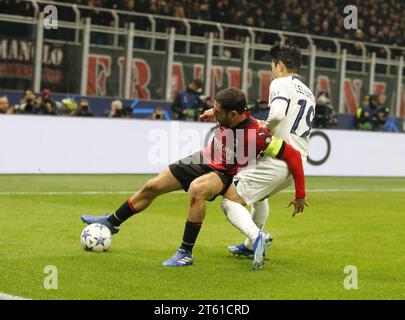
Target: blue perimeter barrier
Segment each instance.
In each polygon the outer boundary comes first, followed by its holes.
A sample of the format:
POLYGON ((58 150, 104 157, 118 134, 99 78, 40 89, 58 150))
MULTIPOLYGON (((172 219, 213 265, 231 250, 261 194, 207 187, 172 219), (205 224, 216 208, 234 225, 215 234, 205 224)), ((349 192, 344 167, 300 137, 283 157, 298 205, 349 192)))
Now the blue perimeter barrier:
MULTIPOLYGON (((111 102, 117 99, 121 100, 125 108, 126 107, 130 107, 132 111, 132 117, 142 119, 149 119, 157 107, 161 107, 163 110, 165 120, 170 120, 174 119, 173 113, 171 112, 170 107, 171 103, 158 100, 126 99, 122 99, 111 97, 92 97, 76 95, 70 95, 53 93, 51 98, 55 101, 60 101, 65 98, 70 97, 74 98, 79 103, 80 99, 87 99, 89 103, 91 112, 98 117, 105 117, 110 110, 111 102)), ((353 129, 355 117, 351 114, 338 114, 339 125, 330 127, 330 129, 334 129, 349 130, 353 129)), ((21 91, 3 90, 0 89, 0 96, 6 95, 12 105, 18 104, 25 94, 21 91)), ((404 132, 404 119, 392 117, 390 118, 391 124, 395 124, 399 131, 404 132)), ((253 112, 253 114, 257 119, 265 120, 268 115, 268 111, 253 112)))

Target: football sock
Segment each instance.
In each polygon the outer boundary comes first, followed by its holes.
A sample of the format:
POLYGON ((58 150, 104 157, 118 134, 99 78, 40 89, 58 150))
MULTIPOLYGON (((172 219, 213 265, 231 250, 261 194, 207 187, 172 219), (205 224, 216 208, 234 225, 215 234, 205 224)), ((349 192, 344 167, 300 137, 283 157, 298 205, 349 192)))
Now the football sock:
POLYGON ((183 237, 182 244, 180 248, 183 249, 187 250, 192 251, 193 248, 200 230, 202 225, 202 222, 191 222, 187 220, 185 226, 183 237))
POLYGON ((233 201, 227 199, 223 199, 221 203, 222 208, 226 215, 228 220, 237 228, 247 236, 253 244, 256 239, 260 231, 258 227, 254 222, 249 212, 245 207, 240 204, 233 201))
POLYGON ((123 203, 121 207, 114 212, 116 213, 111 214, 107 219, 112 225, 117 226, 118 226, 123 222, 138 212, 133 206, 129 199, 127 201, 123 203))
MULTIPOLYGON (((251 215, 253 220, 260 230, 263 230, 265 224, 268 218, 269 212, 269 207, 267 199, 264 200, 255 202, 251 207, 251 215)), ((253 245, 249 238, 246 238, 245 242, 245 246, 252 251, 253 245)))

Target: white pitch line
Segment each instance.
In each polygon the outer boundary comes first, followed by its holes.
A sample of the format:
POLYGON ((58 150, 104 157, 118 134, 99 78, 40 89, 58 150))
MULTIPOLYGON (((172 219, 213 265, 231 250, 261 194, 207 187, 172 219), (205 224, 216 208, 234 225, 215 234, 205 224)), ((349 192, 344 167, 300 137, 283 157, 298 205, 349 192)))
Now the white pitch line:
MULTIPOLYGON (((307 192, 310 193, 310 192, 317 193, 338 192, 405 192, 405 188, 345 188, 343 189, 335 188, 333 189, 308 189, 307 192)), ((290 192, 294 190, 292 190, 284 190, 281 192, 290 192)))
MULTIPOLYGON (((99 195, 132 194, 137 191, 76 191, 74 192, 0 192, 0 196, 17 195, 99 195)), ((335 188, 333 189, 308 189, 306 193, 322 193, 345 192, 405 192, 405 188, 347 188, 341 189, 335 188)), ((290 189, 280 191, 283 193, 290 193, 295 191, 291 189, 290 189)), ((178 190, 171 193, 185 193, 184 191, 178 190)))
POLYGON ((15 296, 7 294, 0 292, 0 300, 30 300, 32 299, 28 299, 23 297, 15 296))
POLYGON ((80 192, 82 191, 78 191, 74 192, 0 192, 0 195, 94 195, 115 194, 124 194, 133 193, 133 191, 110 191, 112 192, 106 191, 86 191, 80 192))

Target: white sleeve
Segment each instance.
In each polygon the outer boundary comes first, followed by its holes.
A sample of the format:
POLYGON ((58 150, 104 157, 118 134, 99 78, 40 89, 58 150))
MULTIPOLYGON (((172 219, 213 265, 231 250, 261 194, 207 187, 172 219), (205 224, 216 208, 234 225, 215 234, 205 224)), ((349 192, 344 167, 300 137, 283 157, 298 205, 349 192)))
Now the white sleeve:
POLYGON ((280 121, 285 118, 287 109, 289 104, 289 100, 287 97, 287 91, 284 87, 282 81, 278 80, 273 80, 270 86, 269 101, 269 115, 267 121, 267 125, 270 129, 274 129, 280 121))
POLYGON ((284 119, 285 118, 288 105, 288 100, 277 99, 272 102, 270 106, 269 115, 267 121, 280 121, 284 119))

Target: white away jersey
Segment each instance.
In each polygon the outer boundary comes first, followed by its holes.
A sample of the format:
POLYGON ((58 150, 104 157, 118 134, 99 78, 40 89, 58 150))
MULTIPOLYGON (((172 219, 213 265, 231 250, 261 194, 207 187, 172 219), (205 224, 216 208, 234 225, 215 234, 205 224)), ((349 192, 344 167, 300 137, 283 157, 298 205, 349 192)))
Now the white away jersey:
POLYGON ((312 92, 301 80, 298 76, 289 76, 275 79, 271 82, 269 96, 269 104, 270 108, 268 120, 272 134, 281 138, 296 149, 301 152, 302 158, 304 162, 307 160, 309 137, 311 127, 311 123, 314 117, 315 113, 316 100, 312 92))

